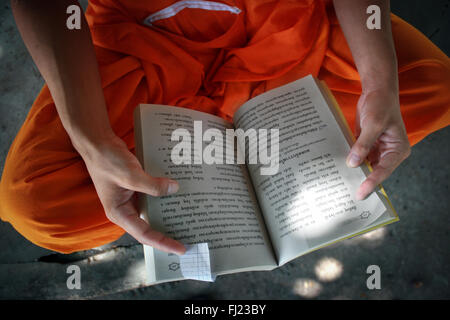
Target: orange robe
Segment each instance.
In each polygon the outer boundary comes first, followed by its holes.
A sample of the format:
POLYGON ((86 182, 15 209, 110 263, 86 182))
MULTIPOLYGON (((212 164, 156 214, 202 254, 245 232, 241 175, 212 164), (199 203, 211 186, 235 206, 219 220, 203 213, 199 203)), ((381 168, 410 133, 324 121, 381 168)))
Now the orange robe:
MULTIPOLYGON (((96 49, 110 121, 116 134, 126 142, 130 150, 134 150, 132 110, 140 103, 153 103, 173 105, 201 110, 230 119, 237 108, 248 99, 265 91, 310 74, 325 80, 337 99, 350 126, 354 127, 355 109, 361 90, 360 80, 349 49, 336 18, 331 3, 313 0, 287 1, 220 1, 241 10, 239 14, 233 12, 186 8, 174 15, 153 22, 152 27, 141 23, 149 15, 163 9, 176 1, 130 0, 92 0, 86 13, 96 49)), ((118 239, 125 232, 107 219, 82 159, 73 147, 60 121, 48 88, 44 86, 33 105, 7 156, 0 186, 0 217, 33 243, 52 250, 67 253, 96 247, 118 239)), ((392 26, 399 63, 399 77, 401 110, 411 144, 415 144, 429 134, 450 124, 450 59, 421 33, 400 18, 392 15, 392 26)))

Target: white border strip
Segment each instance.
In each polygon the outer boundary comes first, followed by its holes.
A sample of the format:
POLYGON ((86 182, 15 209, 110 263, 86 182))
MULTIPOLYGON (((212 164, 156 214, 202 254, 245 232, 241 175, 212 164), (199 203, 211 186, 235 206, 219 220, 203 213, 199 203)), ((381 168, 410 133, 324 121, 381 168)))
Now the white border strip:
POLYGON ((210 1, 200 1, 184 0, 175 3, 170 6, 150 15, 144 19, 143 23, 148 26, 152 26, 152 23, 159 20, 169 18, 176 15, 177 13, 186 8, 194 8, 215 11, 227 11, 238 15, 241 11, 239 8, 222 3, 210 1))

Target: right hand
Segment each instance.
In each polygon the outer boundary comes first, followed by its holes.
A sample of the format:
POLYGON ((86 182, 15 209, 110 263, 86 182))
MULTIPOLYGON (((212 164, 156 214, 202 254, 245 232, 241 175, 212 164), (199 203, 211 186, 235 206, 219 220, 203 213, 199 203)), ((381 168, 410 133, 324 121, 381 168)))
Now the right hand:
POLYGON ((358 137, 347 158, 348 167, 356 167, 362 164, 366 158, 370 161, 373 170, 359 188, 356 194, 356 200, 363 200, 380 184, 391 175, 394 170, 410 155, 411 149, 406 131, 400 110, 398 90, 388 88, 369 91, 364 91, 358 102, 356 120, 356 130, 358 137))
POLYGON ((158 178, 152 177, 145 172, 136 157, 129 151, 125 142, 118 137, 114 135, 109 140, 98 144, 88 152, 79 151, 84 160, 108 219, 122 228, 142 244, 148 245, 160 250, 177 254, 184 254, 185 248, 181 243, 168 237, 161 233, 150 228, 149 224, 140 218, 135 203, 137 191, 154 196, 160 196, 176 192, 179 186, 176 181, 166 178, 158 178))

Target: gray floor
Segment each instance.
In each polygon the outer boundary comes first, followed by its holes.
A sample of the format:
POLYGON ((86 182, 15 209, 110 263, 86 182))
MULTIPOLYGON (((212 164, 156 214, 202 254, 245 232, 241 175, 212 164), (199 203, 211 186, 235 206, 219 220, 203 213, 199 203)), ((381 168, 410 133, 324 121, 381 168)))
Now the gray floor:
MULTIPOLYGON (((97 249, 66 256, 59 255, 31 244, 6 223, 0 222, 0 299, 16 298, 49 299, 53 298, 152 299, 218 298, 223 299, 297 299, 306 298, 329 299, 421 299, 450 298, 449 279, 450 212, 449 207, 450 127, 433 134, 413 148, 412 154, 384 184, 385 188, 400 216, 401 221, 367 235, 345 241, 304 256, 272 272, 260 272, 244 273, 220 277, 213 283, 188 281, 145 287, 141 247, 128 236, 115 243, 97 249), (82 290, 68 290, 66 286, 66 269, 69 264, 78 264, 82 272, 82 290), (366 267, 373 264, 381 266, 381 290, 368 290, 366 286, 366 267), (340 272, 331 277, 336 270, 340 272)), ((25 118, 30 106, 43 84, 42 79, 23 45, 12 18, 9 3, 1 1, 0 13, 0 168, 3 169, 4 159, 11 143, 25 118)), ((413 1, 392 0, 392 11, 413 24, 449 55, 450 49, 449 0, 413 1)))

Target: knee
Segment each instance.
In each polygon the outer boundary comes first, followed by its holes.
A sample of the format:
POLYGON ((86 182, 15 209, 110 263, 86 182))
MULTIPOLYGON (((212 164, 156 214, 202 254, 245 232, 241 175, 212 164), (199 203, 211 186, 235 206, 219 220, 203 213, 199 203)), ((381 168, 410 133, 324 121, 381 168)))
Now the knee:
POLYGON ((45 230, 49 222, 45 221, 44 212, 42 206, 42 199, 40 199, 38 190, 18 175, 18 173, 7 166, 5 167, 0 184, 0 218, 4 221, 10 223, 14 228, 18 232, 28 240, 40 246, 46 247, 40 242, 49 236, 45 230))
POLYGON ((422 61, 400 71, 399 75, 400 95, 400 102, 402 114, 408 134, 411 145, 414 145, 433 132, 450 125, 449 109, 450 103, 450 95, 448 89, 450 86, 450 62, 436 59, 422 61))
POLYGON ((14 170, 14 165, 6 166, 0 184, 0 218, 10 224, 25 238, 38 246, 63 253, 67 253, 94 248, 116 240, 125 233, 122 229, 109 222, 105 215, 94 188, 83 176, 82 172, 70 174, 80 176, 80 180, 64 177, 64 170, 59 170, 32 178, 23 175, 20 170, 14 170), (71 180, 64 184, 64 180, 71 180))

